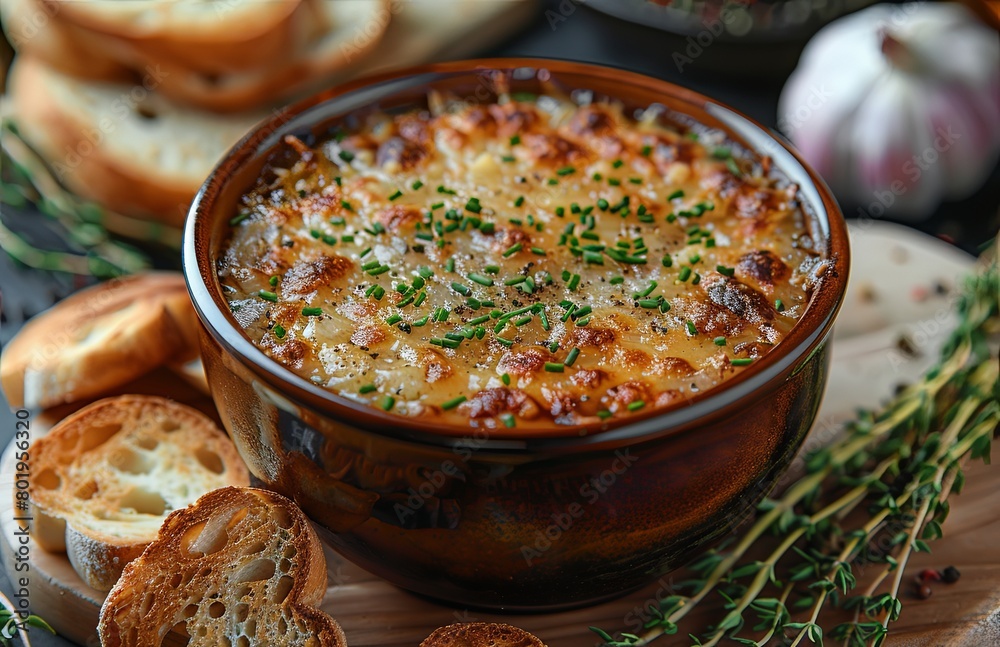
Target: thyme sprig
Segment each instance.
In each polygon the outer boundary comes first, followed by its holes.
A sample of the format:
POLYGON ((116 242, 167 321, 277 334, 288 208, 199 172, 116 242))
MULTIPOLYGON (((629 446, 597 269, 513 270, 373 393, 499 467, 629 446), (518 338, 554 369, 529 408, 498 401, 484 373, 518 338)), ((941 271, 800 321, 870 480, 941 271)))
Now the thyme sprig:
POLYGON ((68 241, 81 250, 83 254, 37 248, 0 219, 0 247, 15 260, 32 268, 106 278, 139 271, 150 267, 149 259, 142 251, 110 235, 114 234, 135 240, 163 245, 172 249, 180 249, 180 232, 156 223, 140 221, 114 213, 74 195, 59 182, 54 172, 32 148, 22 139, 13 122, 4 119, 0 133, 3 173, 0 185, 0 202, 18 210, 31 205, 63 230, 68 241))
POLYGON ((724 601, 722 619, 690 636, 691 644, 710 647, 727 638, 744 645, 761 647, 778 640, 793 647, 809 642, 822 645, 825 636, 852 647, 881 644, 901 611, 900 590, 907 561, 914 552, 931 551, 927 542, 940 537, 949 508, 948 494, 960 491, 964 482, 962 467, 967 459, 989 460, 990 443, 1000 425, 997 354, 990 338, 1000 332, 999 283, 995 257, 978 275, 968 278, 957 304, 959 324, 943 347, 940 361, 921 380, 903 389, 881 412, 860 412, 836 442, 805 455, 805 474, 778 496, 761 501, 755 522, 735 541, 708 552, 687 568, 698 576, 674 587, 691 593, 671 595, 648 609, 651 617, 641 635, 622 633, 617 639, 599 628, 591 628, 610 647, 641 646, 678 631, 680 623, 693 609, 718 597, 724 601), (820 623, 823 610, 833 607, 853 611, 853 619, 825 630, 820 623), (878 566, 872 581, 857 595, 854 567, 878 566), (757 622, 745 629, 751 617, 757 622))

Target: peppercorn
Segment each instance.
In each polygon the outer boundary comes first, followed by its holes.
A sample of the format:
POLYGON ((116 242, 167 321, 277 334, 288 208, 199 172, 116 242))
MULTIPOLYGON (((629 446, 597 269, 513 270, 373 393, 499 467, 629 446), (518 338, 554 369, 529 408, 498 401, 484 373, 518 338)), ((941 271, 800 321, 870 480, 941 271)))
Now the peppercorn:
POLYGON ((924 600, 929 598, 932 594, 931 588, 925 584, 915 586, 915 593, 918 599, 924 600))
POLYGON ((950 584, 958 581, 961 575, 960 571, 953 566, 948 566, 941 574, 941 579, 946 583, 950 584))

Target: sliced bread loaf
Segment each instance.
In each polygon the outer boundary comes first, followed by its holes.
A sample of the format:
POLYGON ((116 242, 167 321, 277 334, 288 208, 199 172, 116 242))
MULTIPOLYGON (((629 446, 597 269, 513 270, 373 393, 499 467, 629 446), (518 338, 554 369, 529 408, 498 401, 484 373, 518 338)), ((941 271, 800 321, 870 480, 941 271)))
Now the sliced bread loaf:
POLYGON ((231 441, 211 420, 196 410, 161 397, 129 395, 99 400, 64 419, 31 446, 32 479, 29 490, 35 519, 31 535, 45 551, 66 551, 75 570, 87 584, 98 590, 108 590, 114 585, 126 564, 154 540, 163 521, 173 511, 185 507, 206 492, 228 485, 247 485, 249 474, 231 441))
POLYGON ((421 642, 420 647, 545 647, 544 643, 535 636, 517 627, 500 623, 472 622, 474 623, 458 623, 439 628, 421 642))
POLYGON ((57 72, 35 59, 19 55, 12 66, 9 83, 14 119, 24 138, 48 161, 58 179, 79 195, 98 201, 111 210, 126 215, 156 220, 175 226, 183 224, 189 202, 221 156, 265 113, 222 115, 178 106, 154 91, 162 79, 149 78, 138 84, 84 82, 57 72))
POLYGON ((227 645, 246 647, 346 647, 346 638, 336 621, 317 609, 326 589, 326 567, 320 542, 309 521, 291 500, 265 490, 229 487, 209 492, 188 508, 174 512, 165 521, 157 537, 136 560, 130 563, 106 599, 100 614, 99 633, 103 647, 145 647, 159 644, 171 630, 189 637, 189 647, 227 645))
POLYGON ((148 0, 137 2, 130 0, 41 0, 47 12, 59 15, 64 22, 99 35, 106 46, 116 52, 119 59, 135 61, 138 55, 157 60, 173 60, 203 71, 217 73, 250 69, 265 64, 295 47, 297 42, 311 25, 311 0, 148 0))
POLYGON ((28 322, 4 348, 0 360, 0 382, 11 407, 41 408, 97 397, 125 384, 168 361, 179 361, 197 357, 196 317, 181 274, 173 272, 149 272, 111 280, 77 292, 28 322))

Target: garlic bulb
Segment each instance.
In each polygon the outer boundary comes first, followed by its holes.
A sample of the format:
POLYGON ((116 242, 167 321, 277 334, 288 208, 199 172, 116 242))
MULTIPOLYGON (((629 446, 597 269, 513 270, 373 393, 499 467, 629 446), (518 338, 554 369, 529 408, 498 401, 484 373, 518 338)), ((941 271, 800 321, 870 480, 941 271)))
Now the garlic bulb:
POLYGON ((779 101, 779 126, 814 167, 828 182, 839 199, 877 218, 889 211, 895 216, 918 218, 929 216, 942 199, 959 199, 973 193, 990 173, 1000 153, 1000 40, 996 32, 978 21, 966 8, 958 4, 912 3, 900 5, 877 5, 835 21, 820 31, 808 44, 779 101))

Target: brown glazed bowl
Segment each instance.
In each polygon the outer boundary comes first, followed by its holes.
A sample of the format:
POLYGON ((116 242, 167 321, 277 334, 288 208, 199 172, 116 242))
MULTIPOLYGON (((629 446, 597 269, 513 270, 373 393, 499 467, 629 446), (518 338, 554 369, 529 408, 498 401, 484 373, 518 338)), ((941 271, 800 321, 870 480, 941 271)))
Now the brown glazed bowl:
POLYGON ((201 339, 205 369, 220 415, 258 484, 292 497, 314 521, 322 537, 346 558, 405 589, 457 604, 511 610, 548 610, 596 602, 635 589, 683 563, 746 518, 785 470, 815 417, 828 369, 828 337, 847 283, 848 241, 844 220, 827 188, 794 152, 748 118, 703 96, 665 82, 615 69, 550 60, 504 59, 430 65, 339 86, 274 115, 238 143, 213 172, 193 202, 185 229, 184 272, 203 327, 201 339), (429 87, 475 101, 491 101, 497 74, 507 77, 512 91, 539 92, 544 83, 616 98, 634 109, 662 103, 677 120, 692 120, 727 133, 735 146, 772 159, 774 168, 801 187, 800 195, 830 266, 798 323, 775 349, 733 378, 683 403, 596 429, 557 426, 540 432, 475 429, 404 419, 345 399, 312 384, 267 357, 245 335, 231 314, 216 276, 216 262, 240 195, 251 186, 269 154, 287 133, 309 141, 324 134, 346 114, 373 106, 386 109, 424 105, 429 87))

